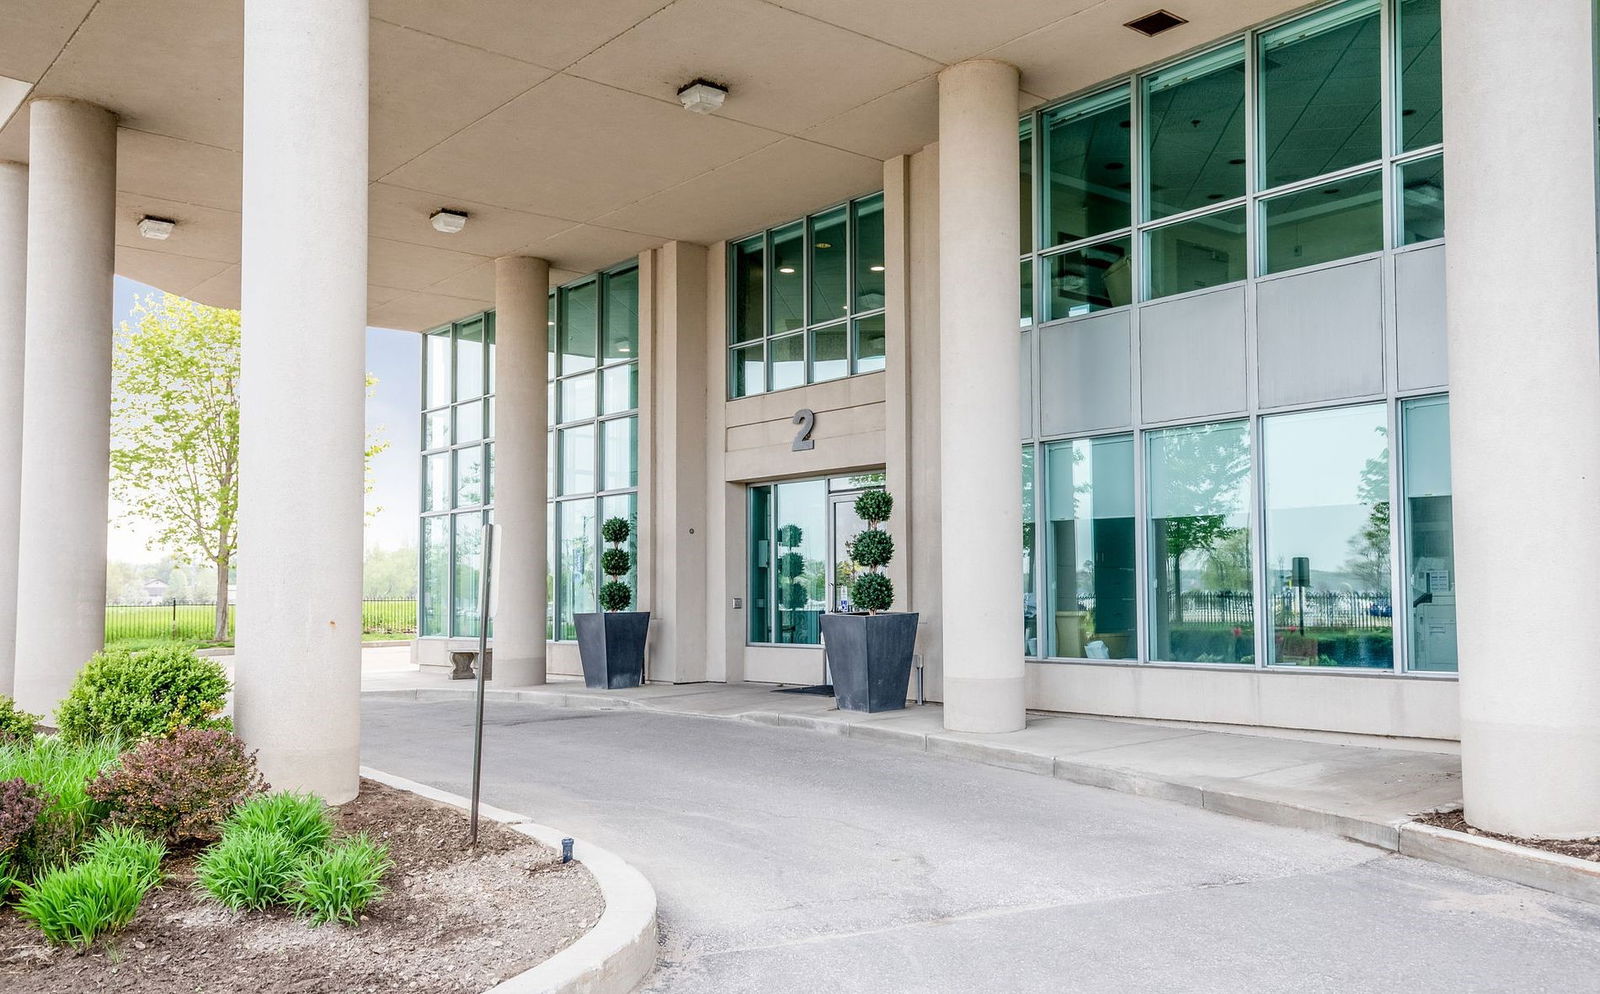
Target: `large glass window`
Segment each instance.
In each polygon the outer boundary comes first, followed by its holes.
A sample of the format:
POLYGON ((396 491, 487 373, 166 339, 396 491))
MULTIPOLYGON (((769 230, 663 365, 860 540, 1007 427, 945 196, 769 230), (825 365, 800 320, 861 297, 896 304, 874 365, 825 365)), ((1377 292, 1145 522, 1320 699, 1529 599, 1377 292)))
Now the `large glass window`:
POLYGON ((737 398, 883 368, 882 314, 885 303, 884 210, 882 194, 874 194, 730 244, 729 253, 729 397, 737 398))
POLYGON ((1175 294, 1218 286, 1245 279, 1247 275, 1246 208, 1238 207, 1154 228, 1147 232, 1150 279, 1149 298, 1153 299, 1175 294))
POLYGON ((1398 182, 1402 200, 1401 229, 1401 244, 1410 244, 1442 238, 1444 234, 1444 156, 1432 156, 1404 163, 1399 169, 1398 182))
POLYGON ((1046 256, 1049 273, 1047 308, 1050 320, 1083 315, 1109 308, 1131 304, 1133 297, 1133 275, 1129 238, 1119 238, 1107 242, 1046 256))
POLYGON ((1410 151, 1436 144, 1443 140, 1441 71, 1440 14, 1441 0, 1396 0, 1399 72, 1398 98, 1400 103, 1398 136, 1401 149, 1410 151))
POLYGON ((1249 519, 1250 441, 1248 425, 1242 421, 1156 430, 1145 433, 1151 629, 1150 658, 1154 660, 1211 663, 1249 663, 1254 661, 1254 601, 1249 519))
POLYGON ((1441 396, 1404 401, 1400 407, 1403 449, 1402 486, 1405 502, 1405 578, 1410 636, 1409 670, 1424 672, 1456 672, 1457 666, 1455 583, 1448 399, 1441 396))
POLYGON ((1374 404, 1263 418, 1263 459, 1265 479, 1266 559, 1272 629, 1269 660, 1272 665, 1393 668, 1390 537, 1390 475, 1386 404, 1374 404))
POLYGON ((1132 176, 1130 146, 1131 107, 1128 87, 1122 86, 1091 98, 1055 108, 1042 117, 1045 155, 1043 201, 1045 245, 1064 245, 1129 226, 1132 176))
POLYGON ((1046 448, 1047 510, 1047 613, 1052 657, 1129 660, 1137 657, 1134 451, 1132 435, 1050 443, 1046 448))
POLYGON ((1261 95, 1262 186, 1272 188, 1376 160, 1381 156, 1381 48, 1380 5, 1378 0, 1358 0, 1317 12, 1261 34, 1259 45, 1259 84, 1261 95))
POLYGON ((829 609, 849 610, 849 589, 857 567, 849 558, 850 542, 863 526, 853 513, 853 501, 863 488, 882 487, 882 472, 845 477, 755 485, 748 489, 747 575, 748 641, 755 644, 820 645, 820 616, 829 609))
POLYGON ((1245 61, 1242 41, 1143 77, 1146 160, 1146 219, 1156 219, 1209 206, 1219 201, 1242 197, 1245 192, 1245 61))
POLYGON ((1289 193, 1263 202, 1266 240, 1264 274, 1281 272, 1381 250, 1384 246, 1382 181, 1378 172, 1372 172, 1289 193))
POLYGON ((1034 446, 1029 445, 1022 449, 1022 564, 1024 608, 1024 655, 1034 658, 1043 654, 1038 637, 1038 611, 1036 555, 1038 551, 1037 528, 1037 495, 1034 446))

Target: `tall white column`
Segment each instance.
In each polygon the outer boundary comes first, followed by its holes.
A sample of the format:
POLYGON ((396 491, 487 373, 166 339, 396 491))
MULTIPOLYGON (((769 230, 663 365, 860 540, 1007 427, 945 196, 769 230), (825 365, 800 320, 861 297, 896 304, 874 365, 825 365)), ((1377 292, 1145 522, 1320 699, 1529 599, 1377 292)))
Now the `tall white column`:
POLYGON ((1600 622, 1591 581, 1600 557, 1600 302, 1597 298, 1594 8, 1591 0, 1544 0, 1536 5, 1497 0, 1453 0, 1442 5, 1446 158, 1447 297, 1463 776, 1467 819, 1483 829, 1516 835, 1570 838, 1600 834, 1600 622))
POLYGON ((19 163, 0 162, 0 696, 14 694, 14 657, 16 628, 18 531, 21 484, 24 369, 27 208, 27 167, 19 163))
POLYGON ((497 684, 515 686, 545 684, 547 675, 546 654, 548 561, 547 496, 547 401, 549 265, 545 260, 527 257, 503 257, 496 260, 495 366, 496 370, 495 520, 498 575, 494 578, 497 606, 494 628, 494 676, 497 684))
POLYGON ((951 731, 1000 732, 1022 729, 1025 720, 1022 630, 1020 416, 1015 402, 1020 355, 1017 245, 1019 237, 1017 147, 1018 71, 1008 64, 980 59, 951 66, 939 75, 939 214, 941 447, 941 522, 944 724, 951 731))
POLYGON ((366 0, 245 0, 244 39, 240 557, 236 668, 236 723, 275 788, 313 791, 334 804, 353 798, 358 789, 364 433, 364 341, 367 303, 368 7, 366 0))
POLYGON ((27 711, 51 713, 84 663, 103 647, 108 512, 116 150, 116 119, 109 111, 81 102, 45 98, 31 103, 22 457, 17 566, 16 699, 27 711))

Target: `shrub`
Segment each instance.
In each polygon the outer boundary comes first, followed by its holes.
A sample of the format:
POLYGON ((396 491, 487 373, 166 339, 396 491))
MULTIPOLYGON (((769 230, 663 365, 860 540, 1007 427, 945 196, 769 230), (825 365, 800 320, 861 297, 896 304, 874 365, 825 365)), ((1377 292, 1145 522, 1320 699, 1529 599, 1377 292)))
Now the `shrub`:
POLYGON ((200 885, 223 905, 235 911, 257 910, 285 901, 304 858, 302 851, 288 838, 280 833, 253 828, 230 829, 219 842, 201 855, 195 868, 200 885))
POLYGON ((356 835, 308 858, 303 865, 298 880, 287 896, 297 915, 307 918, 315 925, 333 921, 354 926, 358 914, 369 904, 383 895, 382 879, 393 865, 386 846, 374 842, 364 835, 356 835))
POLYGON ((894 549, 891 535, 877 527, 889 518, 893 508, 893 498, 884 490, 869 490, 861 493, 854 502, 854 513, 868 526, 851 541, 849 548, 852 559, 866 570, 855 577, 851 585, 850 596, 854 606, 871 614, 889 610, 894 600, 893 582, 882 570, 892 559, 894 549))
POLYGON ((105 771, 89 785, 90 796, 107 807, 114 823, 133 827, 173 844, 216 838, 216 829, 241 803, 267 789, 252 752, 230 731, 211 728, 179 728, 160 738, 148 738, 123 755, 120 765, 105 771))
POLYGON ((198 658, 190 647, 178 642, 143 650, 108 649, 96 654, 79 674, 57 712, 57 723, 63 737, 73 742, 118 738, 128 743, 149 735, 161 735, 180 727, 231 728, 231 723, 219 716, 225 705, 229 684, 221 666, 211 660, 198 658))
POLYGON ((632 567, 632 556, 622 545, 631 533, 631 526, 625 518, 611 517, 602 524, 602 538, 613 547, 603 551, 601 558, 601 567, 608 580, 599 590, 599 600, 602 611, 624 611, 632 602, 632 588, 622 579, 632 567))
POLYGON ((92 942, 97 935, 120 928, 131 920, 140 902, 154 882, 137 867, 125 862, 91 859, 50 871, 33 884, 19 883, 20 896, 15 909, 24 917, 32 920, 50 942, 81 948, 92 942))
POLYGON ((9 862, 12 855, 31 837, 46 806, 46 802, 32 785, 19 776, 0 782, 0 856, 9 862))
POLYGON ((40 716, 20 710, 13 699, 8 696, 0 695, 0 743, 19 743, 25 745, 30 744, 36 736, 36 725, 42 720, 40 716))
POLYGON ((330 841, 333 827, 324 801, 312 795, 296 792, 276 792, 255 797, 239 806, 224 827, 224 837, 240 831, 253 831, 280 834, 300 853, 321 849, 330 841))
POLYGON ((117 759, 118 748, 115 742, 70 744, 53 737, 40 737, 29 745, 9 744, 0 746, 0 781, 20 779, 32 787, 44 804, 30 836, 21 842, 12 862, 12 873, 25 879, 47 866, 64 862, 106 813, 106 806, 88 794, 88 783, 117 759))
POLYGON ((161 863, 166 854, 166 847, 160 842, 135 829, 125 826, 105 826, 84 846, 84 857, 89 860, 126 866, 138 873, 147 886, 153 886, 161 880, 161 863))
POLYGON ((854 606, 870 613, 885 611, 893 604, 894 594, 892 581, 886 574, 875 572, 863 572, 856 577, 851 588, 851 600, 854 606))

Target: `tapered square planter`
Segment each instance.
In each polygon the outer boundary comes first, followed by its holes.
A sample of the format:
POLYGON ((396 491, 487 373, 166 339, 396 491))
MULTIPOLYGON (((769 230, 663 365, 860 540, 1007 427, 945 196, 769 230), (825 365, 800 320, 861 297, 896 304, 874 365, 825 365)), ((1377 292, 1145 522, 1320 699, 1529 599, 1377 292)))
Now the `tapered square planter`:
POLYGON ((580 653, 586 686, 593 689, 617 689, 641 686, 643 672, 644 654, 650 616, 650 612, 604 612, 575 614, 580 653))
POLYGON ((823 614, 820 620, 826 644, 836 701, 840 709, 868 713, 904 709, 907 700, 919 614, 915 613, 881 613, 876 615, 856 614, 823 614))

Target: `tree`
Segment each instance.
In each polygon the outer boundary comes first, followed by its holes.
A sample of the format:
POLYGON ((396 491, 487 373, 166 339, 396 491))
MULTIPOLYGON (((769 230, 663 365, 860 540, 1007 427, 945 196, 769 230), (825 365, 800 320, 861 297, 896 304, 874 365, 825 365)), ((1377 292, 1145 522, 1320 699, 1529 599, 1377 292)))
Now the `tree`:
POLYGON ((412 598, 416 596, 418 571, 417 566, 417 548, 408 545, 393 549, 373 548, 366 551, 363 573, 364 598, 372 599, 397 599, 412 598))
POLYGON ((151 543, 171 551, 180 562, 204 562, 216 570, 215 640, 226 640, 229 572, 237 550, 240 312, 205 306, 168 293, 135 304, 135 325, 123 324, 115 346, 111 461, 113 494, 136 516, 157 528, 151 543))

